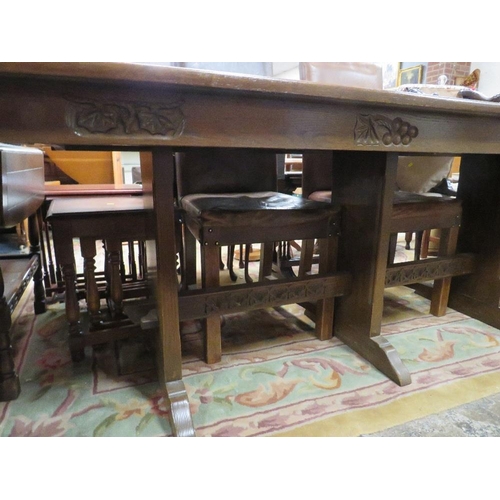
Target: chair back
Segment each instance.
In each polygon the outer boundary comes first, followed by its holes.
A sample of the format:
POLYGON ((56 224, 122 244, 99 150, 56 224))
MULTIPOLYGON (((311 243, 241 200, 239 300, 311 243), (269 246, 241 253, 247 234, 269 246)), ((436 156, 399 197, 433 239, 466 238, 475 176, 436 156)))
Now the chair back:
POLYGON ((379 89, 383 89, 383 69, 379 64, 367 62, 299 62, 299 69, 300 79, 313 82, 327 84, 361 88, 379 89))
POLYGON ((175 158, 176 175, 178 195, 179 199, 189 194, 201 193, 205 194, 224 193, 244 193, 270 191, 275 191, 277 183, 276 153, 264 150, 227 148, 194 148, 185 151, 176 153, 175 158))
POLYGON ((302 196, 307 198, 313 193, 319 191, 332 191, 332 181, 333 183, 332 169, 333 155, 332 151, 305 151, 302 156, 302 196))

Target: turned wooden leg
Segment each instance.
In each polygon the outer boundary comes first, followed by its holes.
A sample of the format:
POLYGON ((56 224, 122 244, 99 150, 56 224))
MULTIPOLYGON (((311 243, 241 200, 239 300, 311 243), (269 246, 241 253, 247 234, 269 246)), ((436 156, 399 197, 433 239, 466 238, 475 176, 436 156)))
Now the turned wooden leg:
POLYGON ((236 282, 237 280, 237 276, 234 271, 233 267, 234 257, 235 245, 229 245, 227 248, 227 266, 228 268, 231 281, 236 282))
POLYGON ((117 239, 107 239, 105 243, 109 276, 109 280, 107 284, 108 290, 108 301, 111 311, 111 315, 113 319, 119 319, 123 317, 123 291, 120 267, 120 259, 121 241, 117 239))
POLYGON ((80 238, 81 249, 81 253, 84 260, 84 274, 87 306, 91 324, 92 326, 96 326, 101 322, 100 313, 100 300, 98 288, 95 275, 95 263, 96 249, 95 240, 92 238, 80 238))
MULTIPOLYGON (((451 284, 451 277, 435 280, 434 283, 431 298, 431 304, 430 313, 436 316, 441 316, 445 315, 448 304, 451 284)), ((459 229, 458 225, 454 227, 441 229, 439 253, 438 256, 449 256, 455 254, 456 250, 459 229)))
POLYGON ((84 359, 84 350, 81 345, 81 338, 83 334, 80 322, 80 314, 76 286, 76 271, 74 258, 73 241, 71 231, 71 224, 66 221, 54 221, 53 228, 53 237, 56 260, 61 270, 65 291, 65 310, 68 323, 69 345, 73 361, 80 361, 84 359))
MULTIPOLYGON (((221 317, 217 314, 208 317, 203 320, 205 333, 204 340, 205 361, 209 364, 220 362, 222 349, 221 342, 221 317)), ((202 288, 217 287, 220 285, 219 266, 219 247, 212 244, 202 246, 202 288)))
POLYGON ((10 336, 11 320, 11 315, 4 295, 5 291, 3 277, 0 269, 0 401, 8 401, 16 399, 20 393, 20 385, 19 378, 16 372, 14 362, 10 336))
POLYGON ((40 240, 39 223, 37 213, 34 213, 28 219, 28 237, 30 244, 30 254, 38 254, 38 266, 33 278, 34 288, 34 304, 35 314, 40 314, 46 312, 46 303, 45 301, 46 297, 42 264, 40 240))
POLYGON ((243 244, 240 244, 239 247, 239 267, 240 269, 244 269, 245 265, 245 261, 243 255, 243 244))
POLYGON ((48 289, 52 286, 51 276, 49 271, 48 260, 48 252, 47 245, 44 239, 43 227, 44 225, 41 210, 40 208, 36 213, 38 229, 38 233, 40 237, 40 246, 41 264, 43 272, 43 278, 44 286, 48 289))
POLYGON ((252 249, 252 245, 248 243, 249 244, 245 244, 245 255, 244 270, 244 274, 246 283, 253 283, 253 279, 250 276, 249 271, 250 253, 252 249))
POLYGON ((406 243, 405 248, 406 250, 410 250, 411 248, 411 243, 413 236, 413 232, 406 232, 405 235, 405 241, 406 243))
POLYGON ((84 350, 80 347, 75 347, 74 345, 79 343, 83 334, 80 322, 80 315, 79 304, 76 291, 76 272, 74 262, 69 263, 64 263, 62 266, 62 271, 65 288, 65 306, 66 318, 68 322, 69 340, 71 355, 73 361, 80 361, 84 359, 84 350))

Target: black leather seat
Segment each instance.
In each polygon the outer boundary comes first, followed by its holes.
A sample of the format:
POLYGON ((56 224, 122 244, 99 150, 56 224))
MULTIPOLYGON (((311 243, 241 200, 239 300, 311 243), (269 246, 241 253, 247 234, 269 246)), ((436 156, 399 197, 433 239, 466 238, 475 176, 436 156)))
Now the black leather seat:
MULTIPOLYGON (((335 251, 339 212, 338 208, 328 205, 277 192, 276 154, 265 150, 208 148, 176 153, 175 160, 179 206, 185 211, 185 222, 189 231, 185 238, 188 247, 191 234, 200 243, 202 259, 202 288, 219 287, 219 247, 225 245, 261 243, 259 280, 262 281, 271 276, 273 251, 277 241, 318 238, 326 242, 321 257, 323 261, 322 272, 332 272, 335 265, 335 251)), ((206 319, 205 355, 208 363, 218 362, 221 357, 221 332, 220 317, 216 315, 206 319)), ((321 307, 316 329, 317 336, 322 339, 331 338, 333 329, 333 298, 329 298, 330 307, 321 307)), ((185 264, 193 265, 192 259, 185 264)))
MULTIPOLYGON (((394 194, 391 224, 391 243, 388 261, 390 266, 393 262, 393 252, 398 232, 419 232, 425 229, 442 229, 442 233, 439 256, 447 256, 455 254, 459 226, 462 212, 461 201, 453 197, 445 196, 428 196, 421 194, 396 190, 394 194)), ((333 153, 325 151, 319 152, 307 152, 303 154, 303 196, 310 200, 330 204, 332 196, 331 186, 334 181, 332 174, 333 153)), ((431 303, 431 313, 437 316, 445 315, 449 294, 450 278, 444 278, 435 281, 431 303)), ((313 245, 305 245, 303 249, 304 257, 310 267, 312 261, 313 245)))

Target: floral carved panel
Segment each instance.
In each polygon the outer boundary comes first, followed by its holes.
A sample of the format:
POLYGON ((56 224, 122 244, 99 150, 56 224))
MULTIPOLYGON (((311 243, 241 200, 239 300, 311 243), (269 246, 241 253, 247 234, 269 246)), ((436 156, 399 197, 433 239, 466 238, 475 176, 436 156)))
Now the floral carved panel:
POLYGON ((156 104, 150 103, 128 102, 108 102, 68 100, 66 115, 67 125, 78 135, 96 134, 129 135, 145 135, 162 136, 168 139, 177 137, 182 134, 185 123, 180 101, 156 104))

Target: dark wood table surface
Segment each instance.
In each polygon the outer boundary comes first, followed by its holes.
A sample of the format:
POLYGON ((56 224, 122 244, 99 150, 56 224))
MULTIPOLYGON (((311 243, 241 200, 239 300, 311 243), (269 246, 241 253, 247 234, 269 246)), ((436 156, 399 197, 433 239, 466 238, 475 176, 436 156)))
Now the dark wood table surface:
POLYGON ((144 194, 155 212, 157 278, 156 283, 159 324, 159 378, 171 405, 171 422, 176 436, 195 435, 182 376, 179 320, 186 298, 178 295, 175 259, 173 193, 173 151, 188 147, 247 147, 270 148, 281 154, 316 149, 334 150, 334 199, 344 205, 341 243, 346 255, 340 264, 352 277, 352 292, 338 300, 334 334, 401 386, 411 382, 408 370, 388 340, 380 335, 393 194, 398 154, 442 154, 462 157, 458 195, 463 201, 463 216, 458 245, 459 252, 477 255, 475 272, 453 279, 450 306, 500 328, 499 298, 500 234, 500 105, 495 103, 323 85, 307 82, 225 74, 178 68, 118 63, 0 63, 0 131, 3 142, 56 144, 68 147, 114 150, 130 147, 142 151, 141 164, 144 194))

